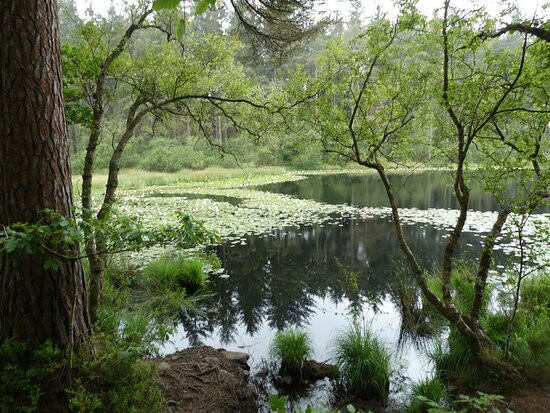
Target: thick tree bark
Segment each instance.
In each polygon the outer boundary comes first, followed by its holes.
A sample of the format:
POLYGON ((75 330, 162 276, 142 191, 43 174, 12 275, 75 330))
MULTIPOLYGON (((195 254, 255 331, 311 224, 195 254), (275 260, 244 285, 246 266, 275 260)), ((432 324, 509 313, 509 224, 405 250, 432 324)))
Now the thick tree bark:
MULTIPOLYGON (((8 226, 16 222, 36 223, 45 219, 42 210, 48 207, 69 218, 73 218, 71 208, 73 199, 62 86, 57 7, 56 0, 1 0, 0 6, 0 224, 8 226)), ((29 256, 21 261, 15 260, 5 254, 0 257, 0 340, 13 337, 35 345, 49 340, 62 347, 87 336, 91 332, 83 270, 80 261, 63 262, 58 271, 45 270, 43 265, 48 256, 29 256)), ((78 245, 73 252, 78 256, 78 245)))

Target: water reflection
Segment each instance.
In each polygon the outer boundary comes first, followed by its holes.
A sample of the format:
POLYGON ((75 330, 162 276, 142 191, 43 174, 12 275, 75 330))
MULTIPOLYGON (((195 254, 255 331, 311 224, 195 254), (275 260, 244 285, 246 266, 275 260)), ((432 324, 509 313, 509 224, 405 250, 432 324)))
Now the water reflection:
MULTIPOLYGON (((395 350, 400 339, 400 303, 392 288, 398 276, 400 281, 404 275, 401 255, 391 222, 387 219, 369 219, 365 220, 343 220, 339 224, 306 226, 299 229, 289 229, 262 236, 249 236, 246 245, 231 246, 222 244, 217 251, 229 278, 216 280, 214 288, 217 293, 210 304, 212 311, 202 317, 184 320, 174 342, 176 348, 202 343, 211 345, 232 347, 243 346, 255 356, 256 362, 267 356, 268 340, 277 331, 289 326, 300 326, 312 333, 318 358, 328 358, 326 347, 336 330, 346 327, 354 313, 377 325, 381 336, 395 350)), ((428 265, 439 262, 445 233, 428 226, 411 225, 405 227, 405 234, 423 264, 428 265)), ((462 243, 480 243, 474 234, 465 234, 462 243)), ((418 364, 422 356, 405 346, 404 353, 414 352, 418 364)))
MULTIPOLYGON (((303 180, 265 185, 258 188, 267 191, 292 195, 302 199, 311 199, 317 201, 335 204, 346 204, 361 207, 372 207, 389 206, 385 190, 378 176, 373 174, 361 175, 338 174, 336 175, 312 175, 303 180)), ((395 189, 398 206, 402 207, 423 209, 432 208, 447 208, 458 209, 459 206, 452 192, 452 178, 449 173, 437 172, 424 172, 408 176, 404 175, 388 175, 395 189)), ((489 194, 484 192, 478 187, 472 186, 470 194, 470 209, 481 211, 493 211, 498 210, 497 201, 489 194)))

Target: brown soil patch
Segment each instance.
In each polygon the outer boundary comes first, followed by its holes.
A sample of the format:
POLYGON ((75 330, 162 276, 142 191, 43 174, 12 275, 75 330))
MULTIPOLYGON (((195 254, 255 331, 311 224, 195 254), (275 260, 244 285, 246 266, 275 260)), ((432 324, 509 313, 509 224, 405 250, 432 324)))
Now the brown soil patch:
POLYGON ((508 408, 517 413, 550 413, 550 384, 543 387, 525 387, 515 390, 513 394, 505 398, 509 401, 508 408))
MULTIPOLYGON (((223 351, 204 346, 189 348, 156 360, 162 389, 166 398, 166 413, 197 413, 212 412, 216 413, 249 412, 257 412, 256 400, 256 392, 254 386, 248 382, 249 373, 246 361, 230 359, 224 355, 223 351)), ((228 356, 233 357, 235 353, 228 356)))

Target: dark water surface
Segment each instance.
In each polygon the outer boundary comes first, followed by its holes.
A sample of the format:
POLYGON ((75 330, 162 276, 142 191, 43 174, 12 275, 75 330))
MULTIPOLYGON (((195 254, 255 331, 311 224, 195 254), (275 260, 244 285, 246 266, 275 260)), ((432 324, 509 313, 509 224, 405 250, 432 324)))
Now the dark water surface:
MULTIPOLYGON (((407 276, 392 222, 388 217, 354 220, 345 218, 334 224, 318 224, 277 231, 259 236, 247 236, 246 245, 222 245, 216 250, 229 277, 214 281, 216 294, 212 299, 212 310, 204 316, 183 321, 171 342, 163 349, 167 353, 199 343, 251 353, 253 373, 268 356, 269 345, 276 332, 287 327, 297 326, 310 333, 314 344, 316 360, 323 361, 330 357, 329 346, 337 333, 351 324, 354 315, 364 322, 392 351, 392 363, 397 375, 415 380, 429 375, 431 368, 422 345, 430 347, 430 341, 403 340, 399 298, 395 286, 400 278, 413 289, 414 282, 407 276)), ((259 189, 283 193, 329 203, 376 207, 386 205, 385 197, 374 176, 312 176, 301 181, 263 186, 259 189)), ((444 174, 423 174, 410 177, 406 183, 404 177, 393 177, 396 183, 402 183, 397 199, 402 207, 431 208, 455 208, 444 174)), ((425 224, 413 224, 404 226, 406 238, 420 261, 429 268, 438 266, 448 233, 425 224)), ((497 208, 491 198, 478 191, 472 194, 472 208, 485 211, 497 208)), ((478 233, 464 233, 460 245, 479 246, 482 239, 478 233)), ((320 398, 328 400, 331 392, 319 386, 309 397, 302 398, 301 403, 320 398)), ((468 248, 470 255, 464 257, 473 260, 479 251, 475 248, 468 248)), ((393 379, 392 388, 398 390, 399 380, 393 379)))
MULTIPOLYGON (((265 185, 258 188, 267 191, 292 195, 303 199, 307 199, 334 204, 345 204, 360 207, 372 207, 389 206, 385 190, 378 175, 374 174, 361 175, 337 174, 335 175, 310 175, 307 179, 303 180, 265 185)), ((389 175, 390 180, 395 189, 398 207, 423 209, 432 208, 446 208, 458 209, 459 205, 453 194, 452 177, 450 173, 440 172, 425 172, 409 175, 389 175)), ((470 196, 470 209, 481 211, 497 211, 498 205, 494 198, 477 187, 472 185, 470 196)))

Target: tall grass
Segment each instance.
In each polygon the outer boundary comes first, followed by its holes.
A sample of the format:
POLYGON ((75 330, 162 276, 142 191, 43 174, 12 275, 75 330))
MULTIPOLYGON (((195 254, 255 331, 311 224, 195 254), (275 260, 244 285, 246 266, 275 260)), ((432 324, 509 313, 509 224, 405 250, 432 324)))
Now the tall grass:
MULTIPOLYGON (((475 280, 476 274, 474 269, 466 262, 462 260, 456 260, 451 275, 451 289, 454 303, 458 310, 462 313, 468 312, 474 299, 475 291, 475 280)), ((442 282, 439 270, 435 270, 433 276, 428 278, 427 282, 430 289, 439 299, 442 299, 442 282)), ((485 313, 487 309, 487 304, 491 296, 493 289, 492 284, 487 284, 484 294, 483 300, 482 313, 485 313)))
POLYGON ((102 293, 102 305, 98 312, 98 324, 106 331, 117 331, 122 332, 128 326, 133 325, 135 320, 148 320, 143 322, 147 328, 137 331, 151 331, 157 336, 155 330, 162 327, 159 323, 163 320, 172 320, 189 315, 201 312, 200 302, 204 297, 203 291, 206 285, 207 279, 202 269, 202 261, 198 259, 189 259, 183 256, 174 258, 166 256, 153 261, 144 269, 140 271, 128 261, 115 261, 106 268, 105 275, 105 280, 102 293), (126 327, 121 330, 121 324, 126 327))
POLYGON ((446 344, 441 340, 437 340, 432 351, 428 354, 435 366, 438 374, 442 378, 448 383, 452 383, 465 388, 472 386, 476 387, 476 378, 478 375, 478 363, 465 340, 456 329, 451 328, 449 336, 446 344))
POLYGON ((544 313, 546 315, 550 315, 550 272, 548 273, 538 273, 527 279, 523 282, 521 290, 521 307, 523 311, 544 313))
POLYGON ((148 264, 143 271, 143 281, 149 289, 160 291, 167 290, 175 291, 183 288, 190 294, 194 293, 198 290, 205 287, 207 279, 202 269, 202 262, 196 259, 190 259, 184 256, 180 256, 175 258, 166 256, 157 259, 148 264))
POLYGON ((333 356, 343 378, 348 391, 364 396, 376 399, 384 403, 387 401, 389 390, 389 380, 391 373, 389 350, 366 328, 354 324, 347 329, 339 333, 334 341, 333 356))
POLYGON ((291 373, 300 373, 304 365, 313 355, 313 351, 311 339, 307 333, 291 329, 289 329, 277 333, 270 347, 270 353, 271 357, 281 362, 281 370, 291 373))
POLYGON ((432 378, 423 380, 412 384, 410 403, 406 410, 409 413, 426 413, 430 407, 426 401, 423 400, 419 397, 424 397, 441 405, 447 403, 449 397, 446 386, 437 375, 432 378))

